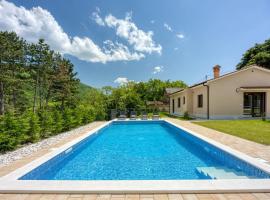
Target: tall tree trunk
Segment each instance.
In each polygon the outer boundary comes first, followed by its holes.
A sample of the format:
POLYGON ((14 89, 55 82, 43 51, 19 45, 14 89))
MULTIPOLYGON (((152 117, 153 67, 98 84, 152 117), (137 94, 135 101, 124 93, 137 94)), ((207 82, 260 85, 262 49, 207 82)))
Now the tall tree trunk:
POLYGON ((4 100, 4 84, 1 80, 0 85, 0 115, 3 115, 5 111, 4 100))

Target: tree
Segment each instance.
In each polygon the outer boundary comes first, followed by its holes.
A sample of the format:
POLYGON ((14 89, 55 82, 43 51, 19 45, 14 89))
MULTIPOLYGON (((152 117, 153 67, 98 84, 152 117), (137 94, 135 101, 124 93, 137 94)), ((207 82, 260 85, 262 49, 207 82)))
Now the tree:
POLYGON ((246 51, 243 55, 240 62, 237 66, 237 68, 238 70, 249 65, 251 65, 256 64, 256 65, 270 69, 270 38, 263 43, 261 44, 255 44, 255 46, 246 51))
POLYGON ((25 51, 25 41, 17 36, 15 32, 8 32, 0 32, 0 115, 3 115, 5 112, 5 105, 10 97, 14 109, 16 107, 17 97, 21 89, 21 78, 25 70, 22 66, 24 65, 25 51))
POLYGON ((81 84, 74 71, 74 67, 72 63, 61 55, 51 50, 42 38, 36 43, 27 43, 24 39, 19 37, 13 32, 0 32, 0 152, 11 150, 22 144, 29 142, 36 142, 39 140, 61 132, 61 131, 70 129, 95 120, 104 120, 106 116, 107 105, 106 100, 108 96, 104 94, 100 90, 81 84))
POLYGON ((77 92, 79 80, 76 77, 77 73, 74 73, 73 69, 73 65, 69 60, 63 59, 59 59, 57 64, 53 67, 55 67, 55 78, 52 87, 53 97, 54 95, 53 100, 57 102, 60 102, 61 109, 64 110, 66 104, 67 105, 75 105, 76 103, 76 98, 74 98, 77 92))
POLYGON ((29 53, 28 59, 31 66, 32 72, 32 74, 35 80, 34 87, 33 106, 33 111, 35 114, 36 110, 38 97, 39 94, 40 106, 41 109, 42 105, 42 83, 44 80, 44 76, 46 73, 46 67, 48 64, 47 62, 49 50, 49 46, 45 43, 44 39, 40 39, 38 43, 39 44, 33 44, 29 45, 29 49, 28 53, 29 53))

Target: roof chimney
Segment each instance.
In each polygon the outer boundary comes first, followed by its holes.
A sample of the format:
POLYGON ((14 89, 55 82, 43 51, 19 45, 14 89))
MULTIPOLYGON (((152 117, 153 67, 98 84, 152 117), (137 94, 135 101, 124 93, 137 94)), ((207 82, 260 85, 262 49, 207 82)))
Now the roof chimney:
POLYGON ((215 65, 213 68, 214 79, 219 78, 220 74, 220 68, 222 68, 218 65, 215 65))

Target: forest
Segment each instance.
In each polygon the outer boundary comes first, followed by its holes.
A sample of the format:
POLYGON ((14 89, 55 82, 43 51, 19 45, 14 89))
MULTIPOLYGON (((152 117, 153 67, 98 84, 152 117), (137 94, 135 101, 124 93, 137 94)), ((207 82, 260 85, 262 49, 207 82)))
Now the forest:
POLYGON ((146 101, 164 101, 164 96, 165 88, 170 87, 186 87, 185 83, 181 81, 163 81, 156 79, 151 79, 146 82, 130 82, 115 88, 108 86, 97 89, 81 83, 71 61, 65 58, 60 54, 52 50, 42 38, 36 43, 29 43, 13 32, 0 32, 0 151, 1 153, 15 149, 23 145, 36 142, 40 140, 97 120, 108 120, 110 116, 110 110, 116 108, 122 110, 130 108, 137 110, 147 109, 146 101))

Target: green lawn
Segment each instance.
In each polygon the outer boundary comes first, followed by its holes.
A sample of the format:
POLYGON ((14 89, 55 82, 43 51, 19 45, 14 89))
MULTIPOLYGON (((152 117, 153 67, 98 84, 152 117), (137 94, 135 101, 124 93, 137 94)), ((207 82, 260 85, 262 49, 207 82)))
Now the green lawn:
POLYGON ((190 116, 182 117, 172 115, 167 112, 159 112, 161 118, 162 117, 167 117, 174 118, 182 120, 192 120, 192 118, 188 117, 190 116))
POLYGON ((270 121, 254 120, 221 120, 217 121, 213 121, 193 122, 193 123, 209 128, 213 129, 229 134, 236 136, 262 144, 270 145, 270 121))

